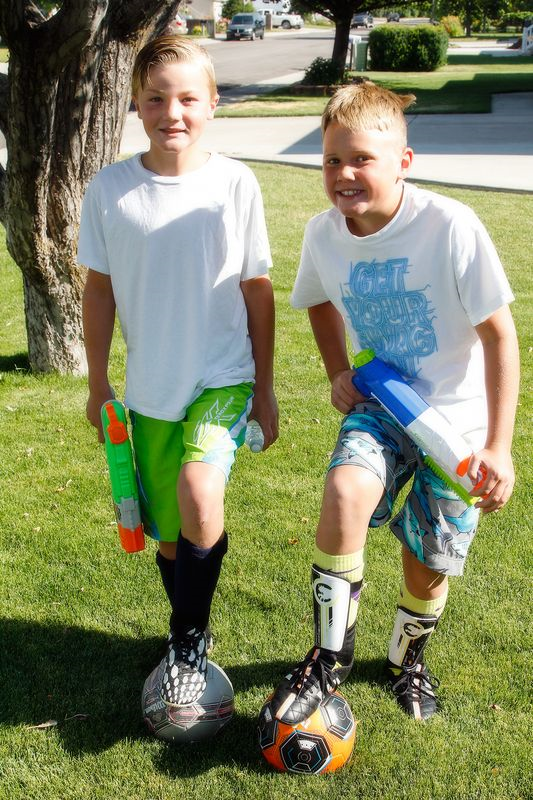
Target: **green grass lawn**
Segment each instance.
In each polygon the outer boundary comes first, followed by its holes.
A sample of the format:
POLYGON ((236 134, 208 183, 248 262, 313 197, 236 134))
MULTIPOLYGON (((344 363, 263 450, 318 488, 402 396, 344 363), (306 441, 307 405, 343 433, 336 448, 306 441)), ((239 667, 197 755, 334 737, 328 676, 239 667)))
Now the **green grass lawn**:
MULTIPOLYGON (((148 737, 139 712, 143 680, 161 657, 169 612, 155 568, 153 543, 142 553, 130 556, 120 551, 109 494, 103 450, 84 417, 86 379, 28 374, 20 274, 0 244, 0 331, 0 514, 2 522, 0 549, 0 800, 173 800, 180 797, 226 800, 313 800, 318 797, 393 800, 524 800, 531 797, 531 615, 530 611, 532 458, 531 454, 532 318, 531 242, 526 221, 533 219, 533 196, 445 188, 440 190, 475 207, 496 242, 516 294, 514 313, 520 336, 523 376, 515 446, 518 485, 511 504, 499 514, 484 519, 463 578, 452 580, 448 608, 428 651, 428 662, 441 681, 442 712, 425 726, 407 719, 383 687, 379 671, 387 650, 400 579, 400 546, 387 528, 373 531, 369 539, 366 585, 361 604, 355 668, 343 691, 360 723, 355 753, 347 768, 331 776, 304 778, 273 773, 263 762, 255 744, 255 718, 270 689, 311 644, 312 619, 309 573, 324 473, 340 419, 329 403, 328 385, 304 313, 291 310, 288 300, 298 263, 303 227, 309 216, 327 207, 318 171, 256 163, 253 167, 263 188, 275 264, 273 275, 277 304, 276 380, 281 420, 280 440, 264 455, 240 452, 226 497, 230 547, 214 602, 212 621, 217 641, 213 657, 227 672, 235 687, 236 715, 230 726, 217 738, 202 746, 175 749, 148 737), (59 724, 43 731, 33 727, 50 720, 59 724)), ((113 346, 111 371, 119 396, 123 391, 124 348, 118 333, 113 346)))
MULTIPOLYGON (((412 113, 488 113, 491 109, 491 96, 495 93, 520 92, 533 92, 533 59, 526 56, 498 57, 457 53, 449 55, 447 65, 434 72, 377 72, 369 71, 361 74, 377 83, 398 92, 412 92, 418 97, 412 113)), ((261 95, 235 104, 222 106, 217 110, 217 116, 282 116, 321 115, 328 97, 308 97, 292 94, 289 86, 270 94, 261 95)))

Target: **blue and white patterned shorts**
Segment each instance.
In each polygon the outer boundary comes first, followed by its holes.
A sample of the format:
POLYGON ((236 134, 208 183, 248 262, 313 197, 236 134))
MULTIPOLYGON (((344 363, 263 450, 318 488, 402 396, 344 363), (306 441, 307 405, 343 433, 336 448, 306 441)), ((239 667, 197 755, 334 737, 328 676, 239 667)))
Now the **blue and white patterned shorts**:
POLYGON ((383 483, 384 493, 371 518, 370 527, 378 527, 390 521, 390 528, 398 539, 423 563, 436 572, 452 576, 462 575, 468 550, 476 532, 480 510, 464 503, 423 461, 422 453, 395 421, 377 402, 370 400, 359 404, 343 420, 339 436, 328 469, 341 465, 354 465, 368 469, 375 473, 383 483), (393 505, 401 489, 412 477, 413 482, 402 508, 392 519, 393 505))

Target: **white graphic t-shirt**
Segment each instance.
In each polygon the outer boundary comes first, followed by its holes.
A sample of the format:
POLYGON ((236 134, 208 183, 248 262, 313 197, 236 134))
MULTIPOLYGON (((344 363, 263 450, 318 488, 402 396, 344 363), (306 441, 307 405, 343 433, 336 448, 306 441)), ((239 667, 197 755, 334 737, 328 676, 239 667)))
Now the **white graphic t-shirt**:
POLYGON ((484 445, 487 422, 483 352, 475 327, 514 298, 497 253, 484 227, 472 210, 455 200, 405 184, 402 203, 395 217, 380 232, 364 237, 353 236, 348 229, 345 218, 335 207, 311 219, 306 228, 299 269, 291 299, 294 308, 304 308, 331 301, 342 315, 354 352, 369 347, 407 378, 416 391, 478 449, 484 445))

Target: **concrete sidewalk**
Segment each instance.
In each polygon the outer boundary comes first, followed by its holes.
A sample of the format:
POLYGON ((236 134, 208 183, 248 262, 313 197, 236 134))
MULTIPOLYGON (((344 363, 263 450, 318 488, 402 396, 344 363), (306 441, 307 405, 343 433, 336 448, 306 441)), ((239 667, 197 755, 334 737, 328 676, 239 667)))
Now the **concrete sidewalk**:
MULTIPOLYGON (((408 115, 409 131, 409 145, 414 148, 415 156, 410 176, 412 180, 473 187, 533 192, 533 93, 494 95, 492 113, 455 115, 408 115)), ((237 118, 216 118, 208 124, 204 136, 205 147, 236 158, 267 161, 319 168, 321 163, 320 117, 237 118)), ((121 145, 123 155, 148 149, 148 140, 135 113, 129 113, 121 145)))

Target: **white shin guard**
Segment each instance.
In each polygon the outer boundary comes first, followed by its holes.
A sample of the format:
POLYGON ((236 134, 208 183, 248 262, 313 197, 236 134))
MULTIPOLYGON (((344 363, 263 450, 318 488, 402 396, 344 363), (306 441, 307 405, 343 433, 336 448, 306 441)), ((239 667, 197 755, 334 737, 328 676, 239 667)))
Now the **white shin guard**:
POLYGON ((338 653, 342 648, 348 621, 351 592, 351 585, 349 581, 335 574, 320 568, 313 564, 312 569, 312 578, 315 636, 315 644, 322 648, 338 653))
POLYGON ((394 665, 408 669, 413 667, 421 661, 422 654, 430 636, 435 629, 438 622, 438 617, 431 615, 417 614, 398 606, 393 632, 389 648, 388 659, 394 665))

